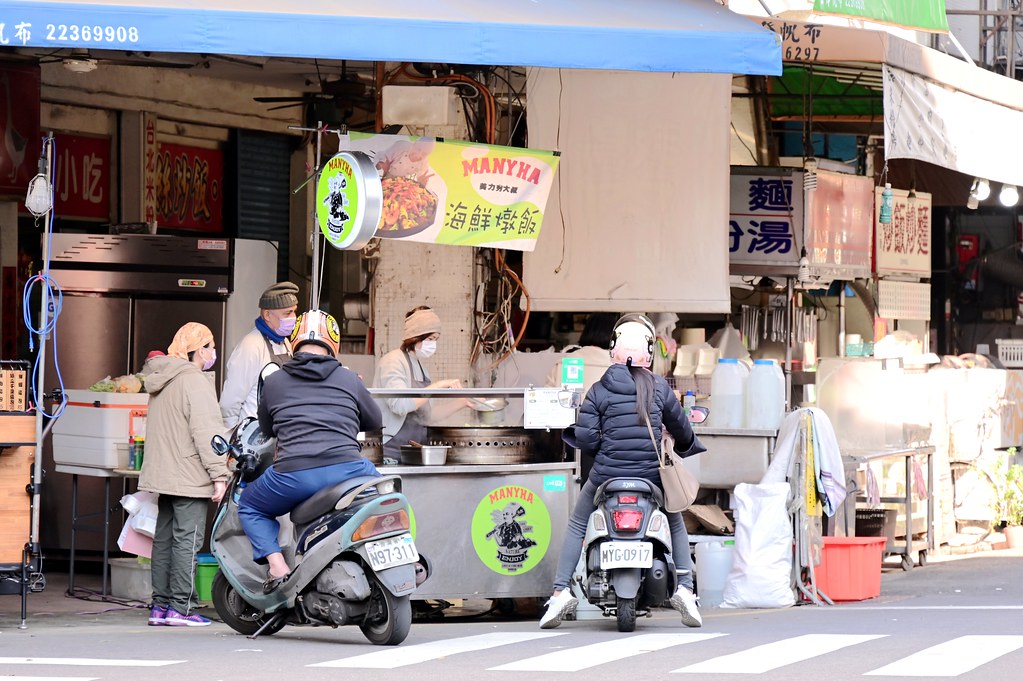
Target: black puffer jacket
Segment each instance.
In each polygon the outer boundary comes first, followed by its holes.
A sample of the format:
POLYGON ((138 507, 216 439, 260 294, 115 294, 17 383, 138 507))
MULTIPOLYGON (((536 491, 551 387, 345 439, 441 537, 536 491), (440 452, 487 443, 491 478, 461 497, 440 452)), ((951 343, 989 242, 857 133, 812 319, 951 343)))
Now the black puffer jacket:
MULTIPOLYGON (((616 363, 608 369, 598 383, 592 386, 582 405, 575 429, 576 441, 584 453, 595 454, 595 461, 588 478, 598 485, 613 477, 640 477, 659 484, 658 460, 646 424, 636 410, 636 384, 628 366, 616 363)), ((675 451, 684 457, 707 451, 695 434, 673 392, 662 377, 654 375, 654 395, 650 418, 654 436, 659 444, 663 426, 676 439, 675 451)))
POLYGON ((296 351, 293 358, 265 380, 258 408, 259 427, 265 432, 273 432, 278 439, 277 459, 273 467, 279 472, 290 472, 358 460, 361 456, 360 444, 356 438, 358 432, 381 429, 382 420, 379 408, 358 376, 340 364, 334 357, 296 351))

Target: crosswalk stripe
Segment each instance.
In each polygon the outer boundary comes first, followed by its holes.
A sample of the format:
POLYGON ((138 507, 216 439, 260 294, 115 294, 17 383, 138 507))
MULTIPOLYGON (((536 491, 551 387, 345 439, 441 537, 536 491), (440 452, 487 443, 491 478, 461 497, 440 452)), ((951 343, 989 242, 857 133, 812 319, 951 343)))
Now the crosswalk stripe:
POLYGON ((491 668, 487 671, 513 671, 572 672, 650 652, 657 651, 670 647, 702 641, 726 635, 714 633, 684 633, 680 634, 646 634, 628 637, 622 637, 599 643, 554 652, 491 668))
POLYGON ((565 635, 566 632, 558 633, 536 632, 496 632, 492 633, 387 649, 347 658, 307 665, 312 667, 392 669, 446 657, 451 655, 482 650, 539 639, 565 635))
POLYGON ((748 674, 763 673, 787 665, 803 661, 847 647, 886 636, 879 635, 808 634, 750 648, 740 652, 717 657, 672 671, 675 673, 744 673, 748 674))
POLYGON ((865 675, 883 676, 950 677, 968 672, 983 664, 1023 647, 1023 636, 1013 635, 966 635, 928 648, 866 673, 865 675))
POLYGON ((0 664, 45 665, 90 666, 123 667, 157 667, 183 663, 183 660, 161 660, 127 659, 79 658, 14 657, 0 657, 0 664))
POLYGON ((5 676, 2 681, 99 681, 99 676, 5 676))

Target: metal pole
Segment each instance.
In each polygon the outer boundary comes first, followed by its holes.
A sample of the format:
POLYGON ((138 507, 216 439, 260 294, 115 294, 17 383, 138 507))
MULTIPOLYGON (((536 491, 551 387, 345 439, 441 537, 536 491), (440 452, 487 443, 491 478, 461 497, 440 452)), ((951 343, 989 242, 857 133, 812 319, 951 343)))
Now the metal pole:
MULTIPOLYGON (((316 223, 315 209, 312 218, 313 223, 311 234, 312 256, 312 272, 310 294, 310 309, 318 309, 319 305, 319 262, 320 258, 319 253, 319 246, 318 231, 316 223)), ((322 139, 322 121, 318 121, 317 124, 314 166, 314 176, 319 168, 320 162, 322 139)))
MULTIPOLYGON (((39 340, 36 370, 36 389, 40 395, 36 407, 36 448, 33 468, 30 537, 33 547, 37 547, 38 541, 40 506, 40 484, 42 476, 42 450, 44 435, 44 401, 39 385, 44 380, 46 364, 47 333, 41 333, 39 340)), ((52 133, 44 141, 46 152, 46 175, 51 195, 50 205, 45 215, 42 242, 42 251, 44 286, 48 286, 49 269, 51 221, 53 208, 52 201, 52 133)), ((43 289, 40 302, 40 328, 45 328, 48 324, 51 312, 47 306, 53 302, 43 289)))
POLYGON ((785 355, 785 401, 789 408, 787 411, 793 409, 792 394, 792 345, 795 334, 796 323, 795 304, 794 281, 792 277, 787 277, 786 282, 788 306, 788 332, 786 340, 785 355))

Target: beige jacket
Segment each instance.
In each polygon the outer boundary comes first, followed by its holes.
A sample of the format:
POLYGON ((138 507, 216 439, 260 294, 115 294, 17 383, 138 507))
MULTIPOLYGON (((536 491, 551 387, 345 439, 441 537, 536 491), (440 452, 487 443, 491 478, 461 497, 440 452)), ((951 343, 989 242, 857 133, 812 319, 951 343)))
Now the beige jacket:
POLYGON ((226 459, 214 453, 210 443, 212 437, 225 431, 213 383, 208 376, 192 363, 173 357, 160 357, 150 360, 154 371, 146 379, 146 389, 149 395, 144 458, 138 489, 170 495, 206 499, 214 494, 214 480, 227 480, 229 476, 226 459))

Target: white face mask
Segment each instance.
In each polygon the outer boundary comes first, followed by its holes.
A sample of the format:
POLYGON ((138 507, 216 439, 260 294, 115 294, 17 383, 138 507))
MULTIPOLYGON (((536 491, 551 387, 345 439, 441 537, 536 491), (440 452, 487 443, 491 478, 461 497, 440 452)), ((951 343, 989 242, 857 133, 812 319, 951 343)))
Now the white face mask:
POLYGON ((422 358, 428 358, 435 354, 437 347, 437 340, 425 339, 416 347, 416 355, 422 358))

